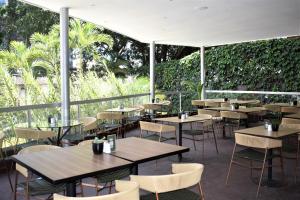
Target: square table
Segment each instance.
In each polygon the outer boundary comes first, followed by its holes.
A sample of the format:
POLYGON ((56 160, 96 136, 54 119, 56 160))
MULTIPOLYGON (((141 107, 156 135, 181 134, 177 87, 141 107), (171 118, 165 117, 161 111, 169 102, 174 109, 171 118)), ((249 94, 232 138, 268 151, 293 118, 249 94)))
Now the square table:
MULTIPOLYGON (((269 131, 263 126, 260 126, 251 128, 237 130, 234 132, 241 134, 251 135, 253 136, 264 137, 274 139, 280 139, 287 136, 299 133, 300 131, 300 130, 287 128, 285 127, 279 127, 279 130, 277 131, 269 131)), ((272 159, 273 151, 272 149, 268 149, 268 155, 269 159, 268 160, 268 165, 271 167, 268 167, 268 176, 266 184, 271 187, 274 186, 278 186, 278 185, 274 179, 273 181, 272 172, 272 159)))
POLYGON ((102 173, 114 171, 120 169, 126 168, 132 166, 132 162, 107 154, 103 154, 97 155, 93 153, 91 146, 72 146, 48 151, 44 151, 12 156, 12 160, 31 171, 35 174, 41 177, 52 184, 66 183, 66 190, 67 196, 76 196, 76 181, 85 178, 94 176, 102 173))
POLYGON ((245 108, 233 109, 229 107, 212 107, 208 108, 204 108, 207 110, 222 111, 227 111, 238 112, 247 114, 252 113, 263 111, 266 111, 267 109, 263 107, 253 107, 245 108))
POLYGON ((154 160, 161 158, 179 154, 190 151, 189 150, 189 148, 166 143, 159 142, 141 138, 134 137, 130 137, 128 138, 120 139, 116 140, 116 151, 112 152, 111 155, 130 161, 134 163, 135 174, 138 174, 138 164, 154 160))

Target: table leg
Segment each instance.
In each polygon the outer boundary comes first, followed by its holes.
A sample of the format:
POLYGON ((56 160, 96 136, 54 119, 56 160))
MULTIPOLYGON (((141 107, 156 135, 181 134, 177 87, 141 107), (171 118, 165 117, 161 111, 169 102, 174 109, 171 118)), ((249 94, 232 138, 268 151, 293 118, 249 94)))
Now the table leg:
POLYGON ((134 175, 138 175, 138 164, 137 164, 133 166, 132 169, 132 174, 134 175))
POLYGON ((66 184, 66 196, 71 197, 76 197, 76 182, 70 182, 66 184))
POLYGON ((268 182, 272 182, 272 160, 273 150, 272 149, 268 149, 268 159, 269 157, 268 162, 268 182))
POLYGON ((245 120, 245 127, 248 128, 249 126, 248 118, 246 119, 245 120))
MULTIPOLYGON (((179 138, 178 137, 179 145, 180 146, 182 146, 182 123, 179 123, 178 126, 178 136, 179 138)), ((178 154, 178 158, 180 162, 182 159, 182 154, 178 154)))
POLYGON ((58 130, 57 139, 56 143, 58 143, 55 145, 59 146, 60 144, 61 139, 60 141, 61 129, 61 127, 59 127, 58 130))

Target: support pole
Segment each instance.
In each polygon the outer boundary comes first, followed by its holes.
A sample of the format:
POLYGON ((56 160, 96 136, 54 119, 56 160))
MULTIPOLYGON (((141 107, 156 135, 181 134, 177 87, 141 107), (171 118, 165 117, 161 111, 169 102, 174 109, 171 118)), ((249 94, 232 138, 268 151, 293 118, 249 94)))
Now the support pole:
POLYGON ((155 79, 155 74, 154 70, 155 64, 155 43, 153 40, 150 44, 150 100, 153 102, 155 99, 155 87, 154 83, 155 79))
POLYGON ((202 90, 201 99, 205 99, 206 98, 205 85, 205 65, 204 63, 205 59, 204 61, 205 57, 205 49, 203 45, 200 49, 200 64, 201 68, 200 72, 201 76, 201 83, 203 86, 202 90))
POLYGON ((66 125, 70 124, 69 123, 70 117, 70 101, 69 80, 69 36, 69 9, 65 7, 64 7, 60 9, 60 54, 61 76, 61 103, 62 123, 66 125))

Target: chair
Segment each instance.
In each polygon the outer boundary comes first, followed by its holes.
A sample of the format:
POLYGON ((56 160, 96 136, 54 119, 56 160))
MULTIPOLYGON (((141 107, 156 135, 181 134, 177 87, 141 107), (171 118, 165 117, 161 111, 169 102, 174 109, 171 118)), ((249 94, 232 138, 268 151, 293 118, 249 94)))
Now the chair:
POLYGON ((160 117, 165 117, 169 116, 169 115, 171 112, 171 107, 172 109, 171 105, 171 101, 165 100, 162 102, 161 109, 157 111, 156 110, 156 115, 160 117))
POLYGON ((16 136, 16 144, 15 151, 17 152, 18 147, 22 148, 20 149, 25 148, 33 145, 44 144, 48 142, 44 141, 48 139, 48 138, 52 138, 56 137, 56 133, 52 131, 47 131, 30 128, 16 128, 14 129, 16 136), (20 139, 23 139, 27 142, 25 143, 19 144, 20 139))
POLYGON ((231 104, 228 102, 223 102, 222 104, 221 102, 221 107, 230 107, 231 104))
POLYGON ((202 157, 204 158, 204 150, 205 134, 212 133, 214 138, 215 145, 217 153, 218 153, 218 147, 215 132, 213 122, 212 115, 205 114, 201 114, 201 116, 205 116, 211 118, 211 119, 203 121, 196 122, 190 123, 190 130, 182 130, 182 134, 191 136, 193 138, 187 137, 182 137, 193 141, 194 149, 195 151, 196 149, 196 141, 201 141, 201 140, 197 139, 196 140, 196 136, 200 136, 202 135, 202 157))
POLYGON ((297 139, 298 139, 297 144, 296 160, 295 171, 295 183, 297 180, 297 174, 299 166, 297 165, 299 165, 300 149, 300 119, 283 118, 282 119, 281 126, 293 129, 298 129, 299 131, 297 139))
POLYGON ((130 181, 123 181, 117 180, 116 183, 116 190, 118 193, 111 194, 102 196, 88 197, 82 197, 78 198, 74 197, 66 197, 61 195, 55 194, 54 195, 54 200, 76 200, 74 199, 83 200, 139 200, 139 187, 138 183, 130 181))
POLYGON ((217 123, 219 126, 222 119, 220 115, 220 112, 219 111, 209 110, 202 109, 198 109, 198 115, 207 114, 207 115, 211 115, 215 126, 217 123))
MULTIPOLYGON (((81 185, 84 186, 94 187, 96 190, 96 195, 99 195, 99 192, 104 189, 107 188, 109 188, 109 192, 110 194, 113 186, 113 182, 116 180, 122 179, 128 177, 131 173, 131 169, 129 168, 124 168, 126 169, 122 169, 107 173, 103 173, 98 176, 95 176, 95 184, 91 184, 83 183, 81 181, 81 185), (101 187, 100 184, 103 183, 106 185, 103 187, 101 187), (109 184, 109 186, 105 186, 107 185, 108 182, 109 184)), ((87 146, 87 148, 91 148, 93 140, 86 140, 79 143, 77 144, 80 146, 87 146)))
POLYGON ((116 131, 117 136, 119 136, 121 133, 123 138, 124 136, 125 138, 125 129, 124 131, 125 125, 125 115, 119 112, 101 112, 97 114, 97 118, 100 122, 100 127, 109 131, 116 131))
POLYGON ((205 102, 204 101, 196 100, 192 100, 191 103, 193 106, 202 107, 206 106, 205 105, 205 102))
POLYGON ((177 138, 176 131, 176 127, 168 125, 156 123, 143 121, 140 121, 140 137, 161 142, 163 142, 171 139, 175 139, 177 145, 177 138), (174 133, 174 138, 167 138, 162 136, 162 134, 166 134, 167 133, 174 133), (154 133, 154 134, 143 136, 143 132, 145 131, 150 132, 154 133))
POLYGON ((300 112, 300 108, 296 107, 281 107, 281 112, 284 114, 294 114, 300 112))
POLYGON ((6 153, 3 150, 3 145, 5 137, 5 135, 1 130, 0 133, 0 161, 2 164, 0 169, 4 169, 6 171, 8 178, 11 189, 13 192, 13 188, 10 175, 9 168, 7 165, 5 157, 6 157, 6 153))
POLYGON ((162 105, 158 104, 154 104, 148 103, 150 104, 145 104, 143 105, 145 112, 145 118, 149 119, 150 121, 151 119, 156 117, 156 112, 158 111, 162 111, 162 105))
MULTIPOLYGON (((25 168, 18 164, 16 164, 15 186, 14 189, 14 199, 16 200, 17 194, 17 188, 23 188, 25 195, 25 199, 29 200, 31 196, 50 195, 48 198, 52 196, 52 194, 62 192, 66 189, 64 184, 53 185, 43 179, 39 178, 31 178, 32 176, 30 172, 25 168), (18 178, 19 174, 23 175, 25 178, 25 182, 22 182, 18 183, 18 178)), ((36 152, 55 150, 60 148, 61 147, 50 145, 37 145, 33 146, 27 147, 19 151, 18 155, 31 153, 36 152)))
POLYGON ((268 110, 268 111, 275 112, 281 112, 281 106, 274 104, 267 104, 262 106, 268 110))
POLYGON ((233 132, 233 128, 236 127, 238 130, 240 126, 242 120, 244 120, 246 121, 248 117, 246 114, 232 111, 221 111, 220 114, 223 120, 224 124, 224 128, 223 129, 225 133, 225 127, 227 126, 231 128, 231 133, 233 132))
POLYGON ((175 200, 187 200, 204 199, 204 196, 200 181, 204 168, 203 164, 194 163, 189 164, 172 164, 172 174, 168 175, 148 176, 143 176, 131 175, 129 180, 139 183, 140 188, 152 193, 141 196, 141 200, 150 200, 154 199, 159 200, 168 200, 166 199, 175 200), (187 189, 187 188, 198 185, 199 194, 187 189))
POLYGON ((221 104, 219 102, 215 102, 205 101, 205 107, 220 107, 221 104))
MULTIPOLYGON (((283 176, 283 170, 282 147, 282 141, 268 138, 235 133, 235 144, 233 150, 229 167, 226 182, 227 186, 229 178, 231 172, 232 164, 238 165, 238 166, 250 168, 252 177, 252 169, 261 169, 260 177, 256 194, 256 197, 258 197, 260 187, 263 176, 264 170, 265 168, 270 167, 266 162, 268 160, 276 157, 280 157, 280 165, 282 172, 283 176), (280 155, 275 155, 271 158, 267 155, 269 149, 279 149, 280 155), (250 166, 248 166, 242 162, 238 162, 238 159, 244 159, 250 161, 250 166), (257 162, 261 162, 263 163, 261 167, 253 167, 253 161, 257 162), (237 145, 244 147, 247 148, 236 152, 237 145), (255 149, 264 150, 262 152, 255 149)), ((272 165, 272 167, 274 166, 276 165, 272 165)))

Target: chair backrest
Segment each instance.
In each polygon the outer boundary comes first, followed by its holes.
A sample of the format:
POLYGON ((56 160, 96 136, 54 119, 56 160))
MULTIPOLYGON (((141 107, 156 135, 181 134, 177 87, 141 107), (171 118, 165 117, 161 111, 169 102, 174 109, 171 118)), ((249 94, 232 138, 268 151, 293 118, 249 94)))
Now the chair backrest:
POLYGON ((191 102, 193 106, 205 106, 205 102, 203 101, 196 100, 192 100, 191 102))
POLYGON ((97 118, 93 117, 84 117, 80 119, 80 121, 83 125, 83 130, 86 131, 93 130, 97 128, 97 118))
POLYGON ((204 114, 209 115, 213 117, 220 117, 220 112, 218 111, 208 110, 202 109, 198 109, 198 115, 203 115, 204 114))
POLYGON ((169 175, 147 176, 141 176, 131 175, 130 177, 131 181, 134 181, 139 183, 140 184, 140 188, 147 191, 155 193, 161 193, 173 191, 193 186, 199 183, 204 169, 204 166, 201 164, 195 163, 192 163, 188 164, 172 164, 172 173, 174 173, 169 175))
POLYGON ((299 108, 295 107, 281 107, 281 112, 284 113, 298 113, 300 110, 299 108))
POLYGON ((235 140, 236 144, 247 147, 258 148, 265 149, 269 149, 282 147, 282 141, 280 140, 273 139, 262 137, 255 136, 236 133, 235 134, 235 140))
POLYGON ((143 106, 145 110, 154 110, 152 111, 161 110, 162 109, 162 105, 154 104, 144 104, 143 106))
POLYGON ((17 144, 19 139, 19 138, 29 140, 37 140, 50 138, 55 136, 56 135, 55 132, 51 131, 44 131, 31 128, 14 128, 17 140, 17 144))
POLYGON ((247 115, 246 114, 232 111, 221 111, 220 114, 222 118, 235 119, 247 119, 247 115))
POLYGON ((162 124, 150 122, 142 121, 140 121, 140 127, 142 131, 147 131, 156 132, 160 132, 158 133, 162 132, 162 124))
POLYGON ((104 120, 119 120, 119 121, 125 118, 125 117, 122 113, 116 112, 101 112, 97 114, 97 119, 104 120))
MULTIPOLYGON (((27 147, 19 151, 18 154, 19 155, 31 153, 45 151, 53 150, 62 148, 57 146, 51 145, 35 145, 33 146, 27 147)), ((16 164, 16 171, 17 171, 23 175, 23 176, 28 177, 28 170, 20 165, 18 164, 16 164)))
POLYGON ((267 104, 262 106, 268 110, 268 111, 277 112, 281 112, 281 106, 273 104, 267 104))
POLYGON ((76 200, 74 199, 83 200, 139 200, 139 187, 138 183, 130 181, 124 181, 116 180, 115 183, 116 186, 115 186, 117 193, 107 195, 91 197, 66 197, 61 195, 55 194, 54 195, 54 200, 76 200))
POLYGON ((221 102, 221 107, 230 107, 231 104, 228 102, 223 102, 222 104, 221 102))
POLYGON ((216 102, 214 102, 206 101, 205 104, 206 107, 220 107, 220 103, 216 102))
POLYGON ((91 145, 92 145, 93 141, 93 139, 89 140, 85 140, 78 143, 78 146, 91 145))

